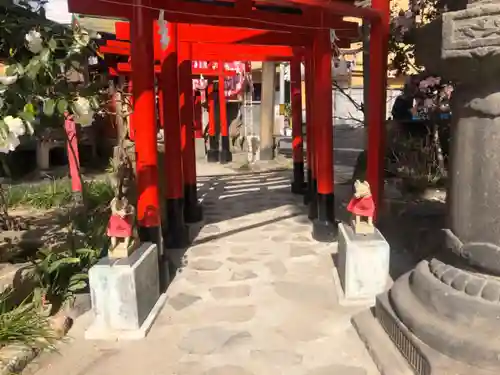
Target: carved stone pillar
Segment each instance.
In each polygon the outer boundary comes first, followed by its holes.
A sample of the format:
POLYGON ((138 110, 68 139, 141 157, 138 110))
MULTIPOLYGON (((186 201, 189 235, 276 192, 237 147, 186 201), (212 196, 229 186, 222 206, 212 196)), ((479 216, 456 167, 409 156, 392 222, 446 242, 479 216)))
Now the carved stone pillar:
POLYGON ((417 57, 429 69, 457 83, 452 102, 453 113, 450 182, 448 193, 448 228, 443 230, 442 249, 434 259, 422 261, 417 267, 397 280, 387 294, 379 296, 375 311, 376 318, 406 359, 415 373, 429 375, 473 375, 498 374, 500 369, 500 96, 500 4, 486 1, 468 1, 465 9, 445 13, 441 18, 425 28, 420 35, 425 41, 425 49, 417 43, 417 57), (436 33, 441 33, 441 45, 430 45, 428 40, 438 40, 436 33), (440 52, 433 55, 430 51, 440 52))

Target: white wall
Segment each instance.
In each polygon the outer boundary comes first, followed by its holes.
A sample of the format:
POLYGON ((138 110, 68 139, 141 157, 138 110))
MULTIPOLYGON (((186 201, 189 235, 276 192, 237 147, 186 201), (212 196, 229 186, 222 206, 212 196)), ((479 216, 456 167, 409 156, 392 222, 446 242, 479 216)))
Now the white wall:
MULTIPOLYGON (((364 118, 363 112, 359 111, 355 107, 344 94, 337 90, 333 90, 333 104, 334 124, 337 125, 341 124, 352 125, 360 125, 362 124, 359 122, 348 118, 353 117, 362 121, 364 118)), ((396 98, 401 92, 400 90, 396 89, 387 89, 386 114, 386 118, 390 118, 393 104, 396 98)), ((363 88, 349 88, 345 90, 356 103, 363 103, 363 88)))
MULTIPOLYGON (((58 23, 67 24, 71 23, 71 13, 68 12, 68 7, 67 0, 49 0, 47 4, 45 5, 46 15, 47 18, 58 23)), ((82 0, 80 1, 86 1, 82 0)))

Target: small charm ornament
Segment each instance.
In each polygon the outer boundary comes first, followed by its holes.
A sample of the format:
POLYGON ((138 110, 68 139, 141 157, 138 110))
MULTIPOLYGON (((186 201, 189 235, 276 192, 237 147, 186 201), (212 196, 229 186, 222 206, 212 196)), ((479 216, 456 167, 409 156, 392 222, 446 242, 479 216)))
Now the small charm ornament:
POLYGON ((112 200, 110 205, 111 209, 111 214, 107 229, 107 234, 111 240, 111 244, 108 253, 109 258, 124 258, 129 256, 135 248, 137 244, 134 237, 134 229, 133 225, 135 209, 124 196, 120 198, 116 197, 112 200))
POLYGON ((347 210, 353 214, 354 218, 352 224, 355 234, 373 234, 375 230, 373 223, 373 219, 375 208, 375 206, 371 192, 369 183, 366 181, 355 180, 354 187, 355 192, 353 197, 347 206, 347 210), (366 222, 361 220, 361 218, 367 218, 366 222))
POLYGON ((168 22, 164 20, 164 10, 160 10, 158 21, 159 29, 158 33, 160 36, 160 43, 163 50, 167 49, 170 42, 170 37, 168 34, 168 22))

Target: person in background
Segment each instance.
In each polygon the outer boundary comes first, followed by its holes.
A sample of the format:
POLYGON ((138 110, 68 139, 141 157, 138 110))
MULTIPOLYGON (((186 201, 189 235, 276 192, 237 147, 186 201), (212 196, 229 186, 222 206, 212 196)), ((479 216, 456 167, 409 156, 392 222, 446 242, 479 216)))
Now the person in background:
POLYGON ((415 92, 416 86, 413 78, 410 78, 408 82, 405 85, 402 92, 396 99, 393 105, 392 110, 392 116, 395 121, 411 121, 414 116, 414 102, 415 92))

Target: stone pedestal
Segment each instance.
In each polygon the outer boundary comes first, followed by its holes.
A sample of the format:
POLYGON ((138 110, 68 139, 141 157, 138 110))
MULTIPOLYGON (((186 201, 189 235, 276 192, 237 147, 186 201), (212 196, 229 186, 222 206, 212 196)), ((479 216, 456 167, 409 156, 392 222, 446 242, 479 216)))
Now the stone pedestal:
MULTIPOLYGON (((399 278, 388 293, 377 298, 375 315, 370 324, 383 327, 403 357, 407 359, 408 368, 418 375, 469 375, 498 374, 500 370, 500 337, 496 333, 500 328, 500 191, 497 186, 500 176, 500 59, 500 3, 488 0, 470 0, 466 2, 454 2, 455 6, 466 3, 466 9, 446 13, 439 19, 425 27, 421 36, 426 40, 441 41, 439 48, 429 48, 426 41, 424 46, 417 44, 417 57, 430 70, 458 83, 452 98, 453 122, 451 126, 452 135, 448 198, 448 228, 443 230, 442 251, 432 259, 423 261, 413 270, 399 278), (429 51, 438 51, 439 55, 432 55, 429 51)), ((373 330, 356 323, 356 317, 355 324, 384 373, 390 373, 391 362, 381 348, 380 342, 374 339, 373 330)))
POLYGON ((114 260, 105 257, 89 270, 89 280, 91 292, 92 308, 95 318, 93 323, 85 333, 85 339, 96 340, 140 339, 146 336, 162 306, 165 300, 165 295, 160 296, 159 289, 158 251, 156 245, 151 243, 143 243, 129 258, 114 260))
POLYGON ((275 116, 275 92, 276 70, 276 64, 273 62, 264 62, 262 66, 262 88, 260 122, 260 137, 259 160, 274 160, 274 139, 273 135, 275 116))
POLYGON ((340 285, 342 289, 339 294, 341 303, 358 303, 372 305, 375 303, 375 297, 386 290, 389 280, 389 270, 390 248, 388 243, 379 231, 375 228, 375 233, 367 235, 359 235, 355 234, 350 226, 341 223, 339 226, 339 236, 337 260, 336 264, 340 285))
POLYGON ((207 150, 206 147, 206 143, 204 138, 195 138, 195 150, 196 158, 199 159, 205 159, 207 150))
POLYGON ((56 141, 37 141, 36 152, 37 168, 40 170, 46 170, 50 169, 50 152, 52 149, 60 147, 60 148, 64 147, 64 142, 56 141))

